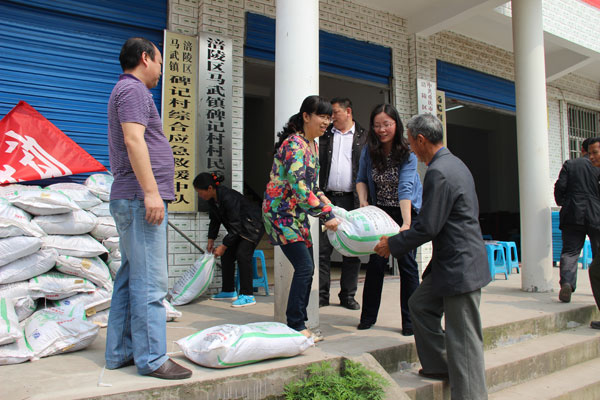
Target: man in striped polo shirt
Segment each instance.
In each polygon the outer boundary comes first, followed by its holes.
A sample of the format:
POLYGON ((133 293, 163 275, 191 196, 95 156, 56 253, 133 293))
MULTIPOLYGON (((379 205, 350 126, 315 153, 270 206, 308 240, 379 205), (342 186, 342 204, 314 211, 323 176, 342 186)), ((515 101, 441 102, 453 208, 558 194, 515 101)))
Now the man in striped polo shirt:
POLYGON ((108 327, 105 358, 107 368, 114 369, 136 364, 139 374, 165 379, 188 379, 192 372, 176 363, 166 355, 166 317, 162 301, 167 293, 168 285, 166 246, 167 202, 174 200, 174 159, 170 145, 163 133, 161 120, 149 90, 158 84, 162 70, 162 57, 155 44, 143 38, 129 38, 122 47, 119 59, 123 72, 113 90, 108 103, 108 135, 110 164, 114 179, 110 199, 110 211, 115 220, 120 239, 121 267, 115 277, 108 327))

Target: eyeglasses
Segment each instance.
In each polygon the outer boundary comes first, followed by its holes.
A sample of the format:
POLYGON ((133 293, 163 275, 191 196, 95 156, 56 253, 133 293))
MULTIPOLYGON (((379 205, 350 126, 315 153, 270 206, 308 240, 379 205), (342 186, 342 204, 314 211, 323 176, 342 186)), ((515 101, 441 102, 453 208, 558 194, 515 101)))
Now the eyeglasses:
POLYGON ((395 125, 395 122, 390 122, 392 123, 387 122, 381 125, 373 125, 373 129, 377 131, 383 129, 387 129, 395 125))
POLYGON ((325 121, 330 122, 332 121, 332 117, 330 115, 322 114, 316 114, 314 115, 318 115, 321 119, 325 121))

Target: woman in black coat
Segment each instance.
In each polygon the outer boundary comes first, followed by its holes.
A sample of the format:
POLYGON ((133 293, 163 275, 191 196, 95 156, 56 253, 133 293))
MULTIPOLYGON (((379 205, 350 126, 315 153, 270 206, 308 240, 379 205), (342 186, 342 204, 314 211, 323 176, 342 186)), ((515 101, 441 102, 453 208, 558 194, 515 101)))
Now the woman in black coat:
POLYGON ((234 300, 231 307, 242 307, 257 304, 253 295, 253 272, 252 263, 253 253, 264 233, 264 228, 262 220, 262 212, 260 206, 249 201, 240 193, 221 184, 224 178, 213 173, 204 173, 198 175, 193 182, 193 186, 200 197, 208 202, 210 207, 209 215, 210 219, 208 236, 207 251, 221 258, 222 270, 222 291, 213 297, 213 299, 227 299, 234 300), (226 228, 227 233, 220 246, 214 249, 214 242, 218 234, 221 223, 226 228), (236 260, 239 266, 240 286, 239 297, 235 287, 235 264, 236 260))

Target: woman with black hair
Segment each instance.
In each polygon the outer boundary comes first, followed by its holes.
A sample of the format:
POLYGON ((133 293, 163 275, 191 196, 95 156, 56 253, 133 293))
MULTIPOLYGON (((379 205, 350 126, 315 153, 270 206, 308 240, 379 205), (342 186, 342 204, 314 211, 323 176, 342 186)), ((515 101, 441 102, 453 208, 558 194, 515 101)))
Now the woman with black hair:
POLYGON ((193 181, 193 185, 200 198, 206 200, 210 207, 209 215, 210 221, 208 235, 207 251, 221 258, 222 270, 222 291, 211 298, 214 299, 228 299, 233 300, 232 307, 243 307, 257 304, 253 295, 253 273, 252 260, 254 251, 264 233, 260 207, 246 199, 242 194, 221 184, 224 178, 214 173, 199 173, 193 181), (228 232, 220 246, 214 249, 214 243, 222 223, 228 232), (236 260, 239 267, 240 289, 239 297, 235 287, 235 264, 236 260))
POLYGON ((307 310, 314 268, 310 229, 308 215, 319 217, 324 221, 324 226, 328 229, 336 230, 338 223, 331 211, 330 202, 318 186, 319 165, 317 144, 315 139, 323 135, 331 120, 332 107, 329 102, 318 96, 308 96, 302 103, 299 113, 292 116, 278 135, 279 139, 275 147, 275 155, 263 202, 263 218, 267 234, 274 245, 279 245, 294 268, 286 312, 288 326, 317 341, 323 339, 306 328, 307 310))
MULTIPOLYGON (((371 114, 367 143, 361 155, 356 186, 361 208, 370 204, 380 207, 400 225, 400 231, 409 230, 413 216, 419 212, 422 200, 422 187, 417 170, 417 158, 411 151, 407 141, 403 136, 404 128, 397 110, 390 104, 382 104, 375 107, 371 114)), ((358 330, 369 329, 376 321, 379 308, 387 259, 374 254, 370 258, 365 279, 363 294, 363 306, 358 330)), ((399 267, 401 283, 401 294, 402 335, 408 336, 414 334, 408 306, 408 299, 419 285, 418 266, 415 259, 416 249, 396 260, 399 267)))

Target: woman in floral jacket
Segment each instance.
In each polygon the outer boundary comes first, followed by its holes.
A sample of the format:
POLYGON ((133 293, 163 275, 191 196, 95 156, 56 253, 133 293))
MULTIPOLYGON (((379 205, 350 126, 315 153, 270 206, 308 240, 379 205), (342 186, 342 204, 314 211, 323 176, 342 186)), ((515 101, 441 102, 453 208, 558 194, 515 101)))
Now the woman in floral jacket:
POLYGON ((308 215, 322 218, 327 229, 336 230, 338 223, 331 212, 330 202, 318 186, 319 163, 317 146, 315 139, 323 135, 331 120, 332 108, 330 103, 318 96, 310 96, 303 100, 299 113, 292 116, 279 134, 279 139, 275 147, 275 155, 263 202, 263 218, 266 231, 272 244, 281 246, 282 251, 292 264, 294 272, 290 289, 286 314, 288 326, 317 341, 322 340, 304 326, 307 319, 307 308, 314 269, 308 215))

